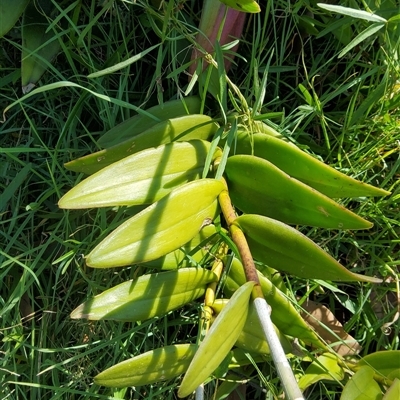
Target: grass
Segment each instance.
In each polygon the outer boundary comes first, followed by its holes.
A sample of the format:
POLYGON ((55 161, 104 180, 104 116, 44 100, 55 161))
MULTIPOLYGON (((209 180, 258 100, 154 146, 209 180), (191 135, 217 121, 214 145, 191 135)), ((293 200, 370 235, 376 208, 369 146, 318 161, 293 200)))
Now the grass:
MULTIPOLYGON (((23 100, 7 111, 5 122, 0 125, 0 303, 1 326, 0 393, 3 399, 174 399, 179 380, 133 389, 106 389, 93 384, 91 379, 100 371, 125 359, 162 345, 196 339, 199 308, 197 302, 161 318, 155 318, 141 324, 77 321, 69 319, 70 312, 86 298, 143 272, 140 267, 112 270, 93 270, 85 267, 82 256, 126 216, 126 210, 64 211, 57 208, 57 199, 84 177, 63 169, 63 163, 96 149, 96 140, 101 134, 133 114, 126 104, 146 108, 184 93, 189 85, 183 66, 188 62, 201 8, 194 0, 165 3, 160 11, 143 1, 132 2, 112 1, 100 3, 93 0, 88 2, 64 1, 58 7, 69 30, 59 28, 61 51, 37 86, 64 81, 73 82, 92 91, 62 85, 23 100), (158 42, 162 44, 126 67, 107 75, 90 79, 87 75, 109 67, 141 53, 158 42), (106 101, 101 96, 109 96, 113 101, 106 101)), ((345 46, 329 28, 333 22, 351 29, 353 37, 369 26, 366 21, 331 16, 308 1, 291 4, 281 0, 269 1, 261 14, 248 17, 238 56, 228 75, 252 107, 257 97, 256 89, 266 76, 265 98, 258 112, 274 116, 267 122, 306 150, 348 175, 391 191, 392 195, 384 198, 343 200, 343 204, 375 223, 373 230, 349 232, 304 228, 300 229, 350 269, 384 277, 392 277, 392 282, 374 287, 368 284, 334 285, 337 291, 324 288, 301 279, 285 277, 292 299, 305 295, 328 306, 350 334, 361 342, 363 356, 379 350, 399 349, 399 323, 388 326, 396 317, 396 291, 393 277, 397 274, 400 261, 399 123, 400 115, 398 24, 368 38, 340 59, 338 55, 345 46), (313 16, 318 34, 309 35, 310 25, 298 22, 313 16)), ((0 43, 0 106, 2 110, 21 96, 20 83, 20 22, 0 43)), ((249 398, 273 398, 279 394, 280 387, 274 366, 264 362, 240 378, 246 381, 249 398)), ((340 398, 341 384, 320 381, 307 392, 308 399, 340 398)), ((219 117, 219 105, 208 96, 205 112, 219 117)), ((297 372, 309 365, 299 359, 292 362, 297 372)), ((388 19, 395 10, 374 10, 388 19)), ((215 388, 213 382, 206 387, 208 398, 212 398, 215 388)), ((345 1, 346 6, 357 6, 351 1, 345 1)))

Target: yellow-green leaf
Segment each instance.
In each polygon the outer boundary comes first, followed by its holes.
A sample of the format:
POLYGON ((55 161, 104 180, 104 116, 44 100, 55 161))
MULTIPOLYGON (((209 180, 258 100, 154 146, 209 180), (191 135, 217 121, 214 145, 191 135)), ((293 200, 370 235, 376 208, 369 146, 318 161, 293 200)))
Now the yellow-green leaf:
POLYGON ((288 175, 268 161, 255 156, 247 155, 236 155, 228 159, 225 171, 231 198, 235 206, 246 213, 264 215, 289 224, 298 224, 337 229, 366 229, 371 228, 373 224, 365 220, 337 203, 331 199, 288 175))
POLYGON ((94 382, 99 385, 110 387, 117 387, 140 386, 174 378, 185 372, 196 351, 197 346, 192 344, 180 344, 168 346, 147 352, 113 366, 102 372, 94 378, 94 382))
POLYGON ((188 303, 203 295, 207 284, 217 280, 217 276, 213 272, 200 268, 186 268, 178 270, 144 275, 134 280, 128 281, 113 287, 105 291, 77 307, 71 314, 71 318, 86 318, 90 320, 113 320, 129 322, 140 321, 163 315, 188 303))
POLYGON ((86 259, 88 265, 97 268, 104 268, 122 266, 154 260, 171 252, 182 246, 194 237, 204 225, 210 224, 219 211, 217 199, 218 195, 224 188, 224 183, 213 179, 200 179, 186 184, 175 189, 158 201, 125 222, 110 234, 90 252, 86 259))
POLYGON ((182 398, 189 395, 202 383, 210 376, 225 358, 236 341, 242 330, 246 321, 248 313, 250 296, 255 282, 247 282, 237 290, 226 306, 217 317, 203 341, 200 345, 184 377, 178 392, 178 396, 182 398))
POLYGON ((337 281, 363 281, 367 282, 380 283, 381 279, 371 277, 354 273, 348 270, 307 237, 295 229, 279 221, 264 216, 247 214, 239 217, 235 220, 234 224, 241 228, 245 235, 253 255, 258 260, 275 269, 304 278, 313 279, 319 279, 337 281))

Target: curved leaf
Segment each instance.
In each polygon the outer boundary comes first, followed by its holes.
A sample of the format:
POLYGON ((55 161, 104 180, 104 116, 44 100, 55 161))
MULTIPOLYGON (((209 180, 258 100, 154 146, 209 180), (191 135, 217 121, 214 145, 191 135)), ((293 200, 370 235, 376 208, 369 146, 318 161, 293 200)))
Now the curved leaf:
POLYGON ((358 365, 362 366, 366 365, 375 370, 379 374, 383 376, 388 379, 392 380, 396 378, 400 380, 400 350, 388 350, 384 351, 379 351, 368 355, 364 357, 359 361, 358 365))
POLYGON ((336 229, 364 229, 371 228, 372 224, 348 210, 334 201, 299 181, 289 176, 271 163, 256 156, 242 155, 229 157, 225 171, 227 178, 230 196, 235 206, 245 213, 260 214, 291 224, 299 224, 336 229))
POLYGON ((209 179, 201 179, 186 184, 175 189, 158 201, 125 222, 115 230, 93 249, 86 259, 88 265, 97 268, 104 268, 122 266, 150 261, 161 257, 182 246, 194 237, 199 232, 203 225, 209 224, 215 217, 218 211, 217 197, 224 188, 224 184, 220 181, 209 179))
POLYGON ((367 366, 362 366, 352 377, 348 382, 344 388, 341 396, 339 400, 378 400, 382 399, 382 395, 381 390, 377 382, 373 378, 374 372, 371 368, 367 366))
POLYGON ((200 268, 186 268, 180 270, 144 275, 133 281, 128 281, 111 288, 80 305, 71 314, 71 318, 86 318, 90 320, 113 320, 129 322, 146 320, 156 316, 161 316, 190 302, 203 295, 207 284, 217 280, 217 276, 211 271, 200 268))
POLYGON ((312 241, 304 235, 295 229, 283 223, 264 216, 247 214, 239 217, 234 222, 244 233, 246 237, 252 253, 255 258, 271 267, 303 278, 345 281, 361 281, 378 283, 382 280, 350 272, 312 241))
POLYGON ((0 5, 0 38, 4 36, 7 32, 11 30, 23 12, 30 0, 1 0, 0 5))
POLYGON ((301 150, 297 146, 274 137, 259 133, 251 135, 247 132, 240 132, 237 138, 237 142, 235 150, 237 154, 253 154, 270 162, 290 176, 295 178, 315 189, 327 196, 332 198, 345 197, 378 196, 390 195, 390 192, 359 181, 348 176, 327 165, 301 150))
POLYGON ((299 382, 299 386, 302 391, 311 385, 317 382, 322 380, 335 381, 340 381, 344 379, 345 375, 343 368, 338 364, 338 358, 334 355, 330 353, 324 353, 315 360, 310 365, 306 370, 304 375, 300 378, 299 382))
POLYGON ((112 164, 87 178, 74 187, 61 198, 58 204, 60 208, 78 209, 99 207, 150 204, 160 199, 176 187, 200 177, 203 171, 204 165, 210 146, 209 142, 198 140, 187 142, 179 142, 171 143, 154 148, 147 149, 132 155, 112 164))
POLYGON ((185 397, 192 393, 194 390, 210 376, 225 358, 236 341, 245 324, 248 313, 250 296, 255 282, 247 282, 237 290, 221 313, 217 317, 203 341, 200 345, 184 377, 178 392, 178 397, 185 397))
POLYGON ((94 378, 94 382, 99 385, 110 387, 117 387, 140 386, 174 378, 178 376, 186 371, 196 351, 197 346, 192 344, 179 344, 164 347, 144 353, 129 360, 124 361, 102 372, 94 378))
POLYGON ((116 162, 141 151, 164 144, 177 141, 187 141, 195 139, 207 139, 213 136, 217 129, 217 126, 209 116, 199 114, 199 115, 194 114, 165 120, 138 134, 132 138, 126 140, 111 147, 85 156, 69 162, 65 164, 65 168, 77 172, 82 172, 88 174, 93 174, 110 165, 116 162))
POLYGON ((132 139, 138 135, 162 121, 169 119, 192 114, 197 114, 200 112, 201 102, 199 97, 195 96, 189 96, 183 99, 171 100, 166 102, 149 108, 143 112, 134 116, 113 127, 102 135, 98 141, 98 145, 104 148, 112 147, 129 139, 132 139))

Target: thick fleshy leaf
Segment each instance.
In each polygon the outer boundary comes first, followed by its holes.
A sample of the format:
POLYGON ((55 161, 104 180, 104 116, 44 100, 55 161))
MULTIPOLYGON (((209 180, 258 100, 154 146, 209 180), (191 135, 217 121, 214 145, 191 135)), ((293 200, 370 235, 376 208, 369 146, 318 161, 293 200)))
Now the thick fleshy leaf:
POLYGON ((200 268, 185 268, 180 270, 144 275, 132 281, 128 281, 111 288, 80 305, 71 314, 71 318, 86 318, 92 320, 113 320, 129 322, 142 321, 157 316, 161 316, 190 302, 203 295, 207 284, 217 280, 217 276, 213 272, 200 268))
POLYGON ((395 379, 393 383, 384 395, 383 400, 398 400, 400 397, 400 381, 399 379, 395 379))
POLYGON ((150 261, 163 256, 181 247, 195 236, 204 225, 210 224, 219 211, 217 199, 218 195, 224 188, 224 183, 213 179, 201 179, 186 184, 175 189, 158 201, 125 222, 115 230, 93 249, 86 259, 88 265, 97 268, 104 268, 122 266, 150 261))
POLYGON ((189 344, 180 344, 168 346, 147 352, 113 366, 97 375, 94 379, 95 384, 110 387, 117 387, 140 386, 174 378, 178 376, 186 371, 197 349, 197 345, 189 344))
POLYGON ((182 247, 158 259, 150 261, 144 264, 145 266, 162 270, 168 270, 193 266, 205 259, 210 253, 211 248, 219 239, 215 225, 211 224, 211 225, 204 226, 196 236, 182 247))
POLYGON ((178 141, 187 141, 195 139, 208 139, 214 135, 218 127, 209 116, 201 115, 189 115, 165 120, 140 133, 132 138, 104 150, 99 151, 66 163, 65 167, 70 170, 77 172, 82 172, 88 174, 93 174, 110 165, 129 156, 147 149, 160 146, 167 143, 178 141))
POLYGON ((240 216, 235 220, 234 224, 241 228, 245 235, 249 244, 251 252, 256 259, 278 270, 304 278, 313 279, 319 279, 337 281, 363 281, 367 282, 380 283, 381 279, 366 276, 350 272, 311 240, 295 229, 279 221, 264 216, 247 214, 240 216))
POLYGON ((162 121, 187 115, 196 114, 200 113, 201 103, 200 98, 196 96, 191 96, 181 99, 171 100, 147 109, 144 113, 138 114, 130 118, 115 126, 103 134, 98 141, 98 145, 104 148, 110 148, 129 139, 132 139, 138 135, 162 121))
POLYGON ((268 161, 255 156, 245 155, 237 155, 229 158, 225 169, 231 198, 235 206, 245 213, 258 214, 267 216, 289 224, 298 224, 337 229, 364 229, 371 228, 372 224, 348 210, 331 199, 288 175, 268 161))
MULTIPOLYGON (((261 287, 266 300, 271 307, 271 320, 283 334, 297 338, 308 344, 311 344, 319 348, 325 348, 325 346, 319 339, 315 333, 306 323, 290 301, 270 280, 260 273, 258 273, 261 287)), ((225 282, 224 290, 231 294, 247 281, 242 264, 238 259, 234 258, 232 261, 228 270, 228 275, 225 282)))
POLYGON ((247 282, 237 290, 223 310, 217 317, 203 341, 200 345, 184 377, 178 392, 178 396, 182 398, 189 395, 202 383, 209 377, 226 357, 236 341, 242 330, 246 321, 248 313, 250 296, 255 282, 247 282))
POLYGON ((306 370, 304 375, 300 379, 298 383, 300 388, 302 391, 311 385, 319 381, 323 380, 336 381, 340 381, 344 379, 345 374, 343 369, 338 363, 338 358, 334 355, 330 353, 324 353, 315 360, 310 365, 306 370))
POLYGON ((385 351, 379 351, 368 355, 364 357, 359 361, 358 365, 362 366, 366 365, 370 367, 378 374, 382 375, 382 377, 392 380, 396 379, 394 378, 400 379, 400 350, 387 350, 385 351))
POLYGON ((187 142, 176 142, 145 150, 127 157, 103 169, 87 178, 74 187, 61 198, 58 204, 60 208, 78 209, 99 207, 150 204, 158 200, 178 186, 200 177, 203 171, 205 162, 210 146, 209 142, 198 140, 187 142))
POLYGON ((260 133, 256 133, 251 135, 247 132, 240 132, 237 138, 237 142, 235 150, 237 154, 251 154, 269 161, 289 175, 297 179, 331 198, 348 197, 375 196, 383 196, 391 194, 387 191, 373 186, 354 179, 342 173, 327 165, 301 150, 294 144, 260 133))
POLYGON ((348 382, 344 388, 341 396, 339 400, 378 400, 382 399, 382 393, 380 388, 377 382, 373 379, 374 373, 373 369, 367 366, 363 366, 356 372, 348 382))

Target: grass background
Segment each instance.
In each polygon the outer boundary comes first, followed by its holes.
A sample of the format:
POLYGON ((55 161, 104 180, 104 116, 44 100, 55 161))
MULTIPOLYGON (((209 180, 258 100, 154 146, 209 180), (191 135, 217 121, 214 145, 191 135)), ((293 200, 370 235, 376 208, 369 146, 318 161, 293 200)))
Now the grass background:
MULTIPOLYGON (((67 211, 58 209, 57 200, 83 177, 62 168, 65 162, 94 150, 98 136, 134 113, 121 102, 145 108, 184 94, 188 87, 187 68, 203 2, 175 0, 170 8, 165 1, 159 10, 147 1, 57 1, 60 20, 54 27, 62 48, 37 86, 58 82, 57 87, 24 99, 8 110, 0 127, 0 340, 0 397, 6 399, 174 399, 178 380, 141 388, 117 390, 92 385, 92 377, 109 366, 155 347, 197 338, 198 304, 192 304, 177 312, 139 324, 126 324, 69 320, 69 313, 87 297, 144 272, 138 267, 114 270, 92 270, 85 267, 82 256, 125 216, 125 211, 99 210, 67 211), (111 74, 91 79, 86 76, 141 53, 158 43, 162 44, 130 65, 111 74), (93 92, 63 85, 62 81, 73 82, 93 92), (106 101, 99 95, 106 95, 116 101, 106 101)), ((262 77, 266 76, 265 97, 260 113, 271 116, 267 122, 311 153, 348 175, 391 191, 393 195, 380 199, 343 200, 343 204, 375 223, 370 231, 345 232, 302 227, 302 231, 350 269, 384 277, 397 274, 400 261, 399 154, 400 144, 400 44, 399 25, 393 24, 363 41, 342 57, 337 57, 347 42, 336 33, 343 29, 351 40, 369 26, 370 22, 334 15, 322 10, 313 2, 274 0, 262 5, 262 13, 248 17, 236 59, 228 75, 252 106, 259 96, 262 77), (312 17, 315 31, 307 23, 312 17)), ((394 319, 396 311, 394 283, 371 287, 367 284, 336 285, 320 294, 319 286, 310 281, 285 277, 294 299, 300 295, 325 303, 363 347, 362 356, 375 351, 399 348, 399 324, 385 326, 394 319)), ((22 97, 20 85, 21 20, 0 43, 0 110, 22 97)), ((265 363, 252 375, 248 385, 249 398, 274 398, 279 392, 279 383, 273 365, 265 363)), ((395 2, 385 1, 379 7, 371 1, 341 1, 343 5, 362 9, 366 7, 386 18, 396 14, 395 2)), ((340 398, 341 384, 324 382, 314 386, 307 393, 309 399, 340 398)), ((219 117, 219 105, 208 95, 205 113, 219 117)), ((307 364, 295 359, 293 365, 297 372, 306 368, 307 364)), ((214 385, 208 385, 208 396, 213 399, 214 385)), ((190 93, 197 94, 197 84, 190 93)))

